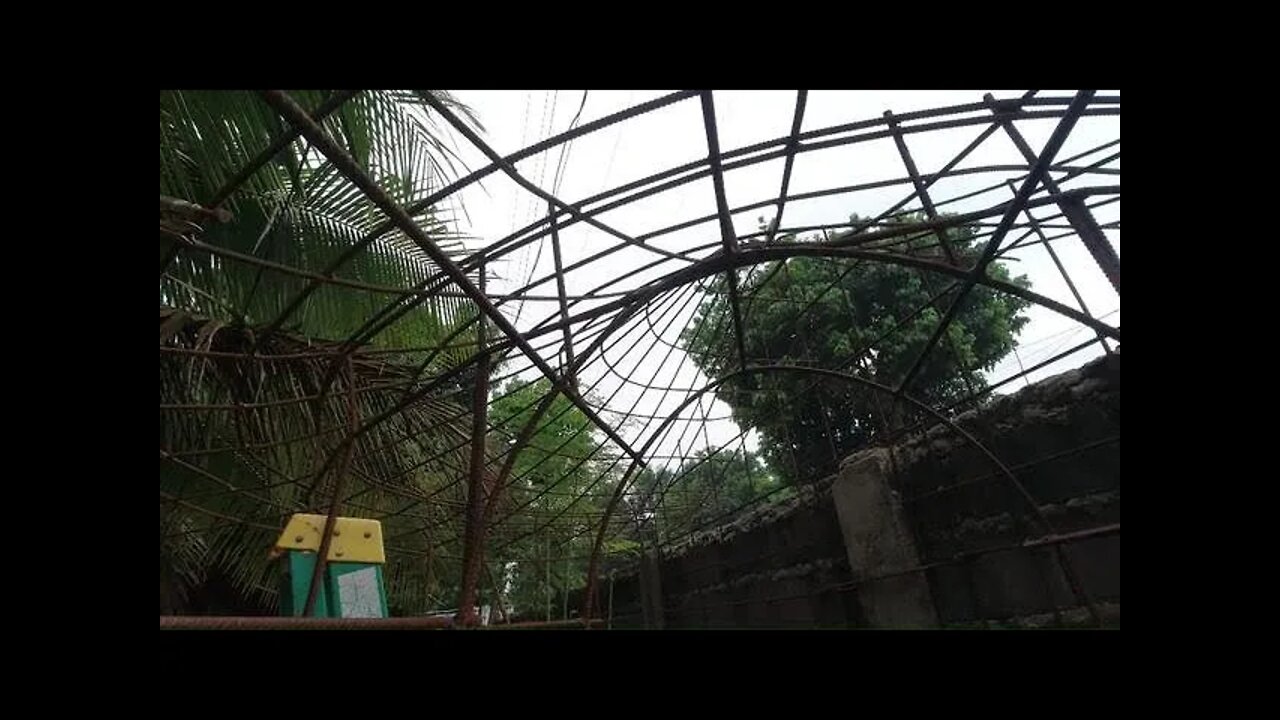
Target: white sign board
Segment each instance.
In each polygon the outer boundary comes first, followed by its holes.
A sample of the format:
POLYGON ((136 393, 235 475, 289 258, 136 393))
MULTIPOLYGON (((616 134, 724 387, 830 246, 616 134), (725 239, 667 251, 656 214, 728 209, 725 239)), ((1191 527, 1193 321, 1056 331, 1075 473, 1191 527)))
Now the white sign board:
POLYGON ((382 618, 380 595, 377 580, 376 568, 370 567, 361 570, 344 574, 338 577, 339 603, 342 618, 382 618))

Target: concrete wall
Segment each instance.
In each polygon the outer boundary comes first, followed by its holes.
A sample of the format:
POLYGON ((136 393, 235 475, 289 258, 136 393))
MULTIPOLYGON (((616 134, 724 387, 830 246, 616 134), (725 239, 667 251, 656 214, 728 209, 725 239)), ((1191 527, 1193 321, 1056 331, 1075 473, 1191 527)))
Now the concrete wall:
MULTIPOLYGON (((1041 382, 953 419, 1001 460, 1034 499, 1053 532, 1041 525, 1026 498, 986 454, 944 424, 889 448, 873 448, 846 458, 839 474, 804 487, 795 498, 761 509, 665 551, 655 568, 664 611, 656 618, 654 602, 646 609, 638 573, 618 573, 613 583, 614 627, 670 627, 1019 627, 1089 625, 1093 615, 1075 593, 1061 558, 1073 566, 1076 586, 1089 596, 1105 624, 1118 627, 1120 587, 1120 374, 1118 353, 1041 382)), ((602 609, 607 609, 609 578, 602 583, 602 609)))
POLYGON ((1044 624, 1056 608, 1067 608, 1060 621, 1075 624, 1083 611, 1057 556, 1062 553, 1076 569, 1079 584, 1099 605, 1108 622, 1118 625, 1120 589, 1120 358, 1118 354, 1038 383, 960 420, 960 424, 979 439, 1014 472, 1059 536, 1077 535, 1078 540, 1032 547, 1016 547, 1047 534, 1013 484, 1001 475, 992 475, 992 464, 978 450, 936 430, 904 446, 900 461, 910 467, 899 487, 923 563, 938 563, 928 574, 940 621, 947 625, 1007 621, 1015 625, 1044 624), (960 479, 986 477, 948 490, 960 479))
MULTIPOLYGON (((739 518, 736 522, 696 536, 667 552, 658 565, 664 613, 659 618, 645 604, 642 574, 619 575, 614 584, 614 627, 716 628, 749 627, 849 627, 856 621, 857 609, 851 605, 856 599, 848 585, 850 579, 842 534, 825 487, 806 489, 795 497, 739 518)), ((602 605, 608 606, 608 579, 602 585, 602 605)))

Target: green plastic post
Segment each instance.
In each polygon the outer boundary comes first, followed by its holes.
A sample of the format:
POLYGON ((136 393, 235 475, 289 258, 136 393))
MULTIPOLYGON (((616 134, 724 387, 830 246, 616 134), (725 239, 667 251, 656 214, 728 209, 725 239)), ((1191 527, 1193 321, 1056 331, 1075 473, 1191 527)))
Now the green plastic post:
MULTIPOLYGON (((290 550, 285 552, 282 560, 283 566, 280 600, 280 615, 285 616, 302 616, 317 558, 315 552, 290 550)), ((327 595, 322 586, 315 603, 313 617, 331 617, 327 595)))
MULTIPOLYGON (((325 574, 315 605, 314 617, 383 618, 389 616, 382 565, 370 563, 329 562, 326 567, 325 574)), ((285 616, 302 616, 317 555, 310 551, 287 550, 282 560, 284 570, 281 585, 280 615, 285 616)))

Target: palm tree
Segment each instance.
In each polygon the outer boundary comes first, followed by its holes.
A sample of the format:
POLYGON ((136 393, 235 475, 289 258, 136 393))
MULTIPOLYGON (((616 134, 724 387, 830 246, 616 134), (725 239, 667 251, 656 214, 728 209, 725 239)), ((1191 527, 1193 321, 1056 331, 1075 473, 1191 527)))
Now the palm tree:
MULTIPOLYGON (((316 473, 338 448, 353 409, 358 420, 388 412, 426 378, 467 358, 474 335, 465 328, 477 311, 456 297, 433 297, 376 334, 359 340, 346 363, 344 343, 379 310, 400 296, 374 290, 414 287, 438 271, 423 251, 397 230, 353 251, 385 218, 334 166, 300 139, 291 141, 246 179, 237 175, 287 130, 283 122, 256 93, 233 91, 165 91, 160 96, 161 303, 161 612, 184 611, 196 590, 211 580, 225 581, 239 596, 239 607, 271 608, 275 595, 266 553, 288 514, 326 505, 337 472, 316 473), (335 268, 343 283, 319 282, 335 268)), ((433 588, 445 589, 455 569, 432 535, 453 534, 449 507, 464 502, 465 445, 470 430, 465 394, 455 385, 443 387, 363 436, 351 447, 345 495, 355 495, 346 511, 365 516, 395 515, 384 528, 397 561, 386 567, 393 605, 421 611, 435 603, 433 588)), ((457 172, 422 96, 428 93, 479 126, 471 112, 443 91, 364 91, 340 104, 320 123, 400 205, 413 205, 457 172)), ((444 208, 430 206, 413 218, 442 247, 456 255, 464 248, 444 208)), ((307 111, 341 100, 336 91, 290 91, 307 111)))

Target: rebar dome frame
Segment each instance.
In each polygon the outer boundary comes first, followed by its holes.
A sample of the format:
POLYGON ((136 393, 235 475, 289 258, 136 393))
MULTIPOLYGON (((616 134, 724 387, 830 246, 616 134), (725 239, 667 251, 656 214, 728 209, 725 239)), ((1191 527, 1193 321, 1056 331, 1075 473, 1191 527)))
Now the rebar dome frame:
MULTIPOLYGON (((797 92, 790 134, 722 153, 712 91, 680 91, 620 110, 502 157, 451 108, 424 93, 431 110, 490 162, 404 208, 322 128, 321 120, 359 92, 341 91, 309 111, 284 91, 264 91, 260 96, 287 128, 213 198, 181 198, 213 214, 282 148, 303 139, 386 216, 382 225, 343 253, 348 260, 390 232, 410 238, 437 270, 414 287, 373 287, 341 278, 342 262, 323 269, 287 266, 204 243, 194 234, 172 252, 204 253, 307 280, 305 291, 265 332, 285 342, 288 317, 310 293, 334 285, 376 296, 391 295, 357 332, 337 343, 304 338, 271 351, 264 346, 237 353, 185 345, 162 333, 161 358, 183 357, 195 363, 221 356, 263 364, 304 357, 327 365, 331 384, 307 400, 330 405, 347 419, 321 441, 312 436, 295 442, 324 452, 310 476, 284 479, 315 493, 309 508, 265 506, 260 513, 215 518, 216 523, 262 529, 278 528, 281 516, 304 510, 361 512, 359 494, 393 485, 367 458, 393 448, 364 447, 361 438, 382 423, 405 423, 404 444, 413 442, 418 403, 456 386, 476 382, 472 432, 444 454, 470 452, 472 472, 456 464, 456 484, 448 493, 404 494, 406 506, 378 518, 390 523, 388 555, 419 553, 396 540, 427 533, 426 552, 462 565, 463 590, 458 608, 470 608, 481 580, 486 544, 506 525, 505 545, 536 534, 569 513, 543 518, 524 507, 500 508, 501 490, 511 484, 516 455, 528 444, 557 396, 567 399, 602 436, 596 448, 626 467, 603 512, 582 517, 593 538, 582 619, 591 619, 603 545, 620 526, 616 514, 632 477, 648 463, 686 460, 694 450, 660 454, 671 427, 681 423, 697 437, 699 423, 711 422, 701 400, 735 377, 786 372, 850 383, 916 408, 974 443, 1024 496, 1032 513, 1039 507, 1004 462, 951 420, 954 407, 930 407, 909 392, 917 370, 938 347, 964 295, 978 286, 1013 295, 1090 329, 1090 340, 983 389, 982 395, 1074 352, 1120 340, 1119 327, 1091 315, 1072 282, 1070 269, 1053 258, 1076 300, 1074 306, 986 274, 989 264, 1026 245, 1079 240, 1119 296, 1119 257, 1090 210, 1119 200, 1118 139, 1063 161, 1057 157, 1080 117, 1119 115, 1119 97, 1081 91, 1072 96, 983 97, 970 103, 884 116, 801 132, 808 92, 797 92), (738 289, 738 271, 799 256, 903 265, 947 282, 955 293, 929 342, 901 382, 891 388, 860 376, 848 366, 816 367, 770 363, 746 356, 741 340, 744 304, 738 289), (518 172, 516 164, 596 132, 681 103, 701 104, 707 156, 573 201, 557 197, 518 172), (658 328, 678 302, 700 302, 714 278, 725 278, 738 354, 736 370, 698 386, 678 386, 626 370, 623 362, 675 349, 658 328), (549 208, 545 216, 460 258, 445 251, 413 217, 492 175, 504 175, 549 208), (458 298, 473 305, 476 316, 441 345, 466 351, 467 358, 432 376, 383 360, 396 350, 370 351, 369 340, 431 299, 458 298), (792 168, 799 155, 889 138, 899 150, 903 173, 868 183, 791 193, 792 168), (634 236, 599 219, 606 212, 705 179, 713 184, 717 211, 634 236), (865 222, 780 227, 789 202, 905 185, 904 199, 865 222), (507 378, 537 376, 551 386, 523 428, 493 428, 486 422, 491 368, 503 362, 507 378), (937 196, 937 182, 964 175, 1012 171, 1020 174, 1009 199, 960 215, 942 215, 937 209, 962 198, 937 196), (486 268, 550 240, 556 269, 502 294, 488 294, 486 268), (725 173, 781 158, 783 175, 776 197, 731 208, 725 194, 725 173), (578 385, 590 371, 613 376, 619 383, 680 402, 673 412, 622 410, 578 385), (982 130, 975 140, 935 172, 920 172, 909 149, 914 137, 964 128, 982 130), (357 408, 354 365, 376 363, 405 388, 397 403, 375 412, 357 408), (589 275, 602 260, 629 247, 645 252, 651 259, 576 296, 566 293, 565 277, 589 275), (574 226, 587 226, 615 240, 583 260, 563 265, 559 235, 574 226), (984 141, 1002 133, 1020 150, 1026 164, 958 168, 984 141), (945 240, 947 231, 976 224, 984 228, 980 261, 966 266, 952 256, 945 240), (530 329, 520 330, 503 311, 526 301, 554 302, 556 309, 530 329), (731 218, 742 212, 773 209, 775 221, 767 230, 740 235, 731 218), (673 250, 657 242, 674 232, 711 225, 705 244, 673 250), (1045 146, 1035 151, 1018 130, 1021 123, 1049 119, 1056 125, 1045 146), (930 234, 941 238, 942 253, 931 258, 897 251, 906 240, 930 234), (884 222, 913 203, 929 217, 926 223, 890 224, 884 222), (434 505, 451 519, 439 524, 414 510, 434 505), (801 243, 782 239, 822 231, 825 241, 801 243), (503 437, 502 451, 488 455, 484 437, 503 437), (641 334, 620 356, 607 354, 638 330, 641 334), (359 491, 345 492, 345 475, 358 475, 359 491), (478 342, 448 344, 474 330, 478 342), (459 554, 438 553, 450 544, 462 546, 459 554), (453 526, 447 539, 432 532, 453 526), (1114 148, 1106 157, 1081 160, 1114 148), (557 292, 537 292, 552 283, 557 292)), ((234 486, 193 461, 210 449, 161 447, 162 462, 180 463, 233 493, 251 498, 260 488, 234 486)), ((161 402, 162 419, 176 414, 269 412, 270 407, 185 405, 161 402)), ((161 492, 161 504, 203 513, 198 499, 161 492)), ((259 449, 247 444, 222 450, 252 456, 259 449)), ((281 482, 264 475, 263 488, 281 482)))

